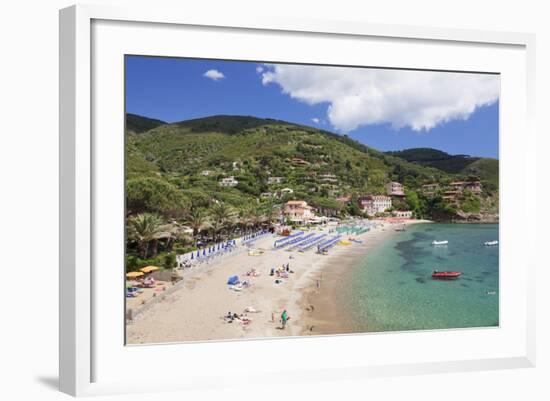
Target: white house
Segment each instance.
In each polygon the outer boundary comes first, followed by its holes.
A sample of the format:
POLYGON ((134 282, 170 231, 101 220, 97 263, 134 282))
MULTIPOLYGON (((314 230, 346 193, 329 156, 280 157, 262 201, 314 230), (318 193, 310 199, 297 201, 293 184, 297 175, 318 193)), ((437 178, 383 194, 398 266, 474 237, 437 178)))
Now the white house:
POLYGON ((411 211, 399 211, 397 210, 392 212, 393 216, 396 217, 400 218, 411 219, 412 217, 413 212, 411 211))
POLYGON ((219 180, 219 185, 223 187, 233 187, 237 185, 239 181, 235 180, 234 176, 230 176, 230 177, 223 178, 220 182, 219 180))
POLYGON ((212 171, 210 170, 203 170, 201 173, 202 176, 208 176, 212 175, 212 171))
POLYGON ((267 182, 267 184, 279 184, 283 181, 283 177, 268 177, 267 182))

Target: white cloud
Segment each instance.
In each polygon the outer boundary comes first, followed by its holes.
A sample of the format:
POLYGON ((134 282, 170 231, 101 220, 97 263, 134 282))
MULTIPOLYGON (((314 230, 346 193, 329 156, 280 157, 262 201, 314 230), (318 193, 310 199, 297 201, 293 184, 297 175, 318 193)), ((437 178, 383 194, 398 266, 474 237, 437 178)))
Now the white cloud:
POLYGON ((321 122, 319 118, 312 118, 311 121, 316 124, 320 124, 320 122, 321 122))
POLYGON ((336 130, 349 131, 363 125, 383 123, 389 123, 396 129, 408 126, 416 131, 429 130, 439 124, 456 119, 467 119, 477 108, 494 103, 499 98, 499 77, 495 75, 420 71, 291 65, 267 65, 261 76, 264 85, 272 83, 279 85, 284 93, 295 99, 310 105, 327 103, 327 119, 336 130))
POLYGON ((225 78, 225 75, 221 72, 215 69, 210 69, 203 74, 204 77, 217 81, 221 79, 225 78))
POLYGON ((260 74, 264 71, 264 68, 261 66, 257 66, 256 68, 256 72, 260 74))

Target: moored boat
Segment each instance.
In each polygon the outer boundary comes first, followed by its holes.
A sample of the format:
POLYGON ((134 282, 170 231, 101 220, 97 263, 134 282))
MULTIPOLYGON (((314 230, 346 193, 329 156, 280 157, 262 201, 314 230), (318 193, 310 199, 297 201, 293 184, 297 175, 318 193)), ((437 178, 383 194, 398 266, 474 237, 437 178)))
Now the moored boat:
POLYGON ((438 241, 434 240, 433 242, 432 240, 432 245, 447 245, 448 243, 448 241, 446 240, 438 241))
POLYGON ((462 273, 463 272, 451 271, 442 271, 434 270, 432 273, 432 278, 439 279, 455 279, 459 277, 462 273))
POLYGON ((498 240, 493 240, 495 241, 488 241, 484 242, 484 246, 494 246, 498 245, 498 240))

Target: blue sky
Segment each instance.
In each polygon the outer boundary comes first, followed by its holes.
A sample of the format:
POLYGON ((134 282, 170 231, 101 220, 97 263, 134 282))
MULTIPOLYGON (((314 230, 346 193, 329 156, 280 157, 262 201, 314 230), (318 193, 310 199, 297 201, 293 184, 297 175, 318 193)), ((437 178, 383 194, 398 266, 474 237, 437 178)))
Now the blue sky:
POLYGON ((464 154, 498 158, 498 102, 499 80, 498 76, 371 69, 359 68, 260 64, 256 62, 243 62, 132 56, 126 56, 126 108, 128 112, 172 122, 218 114, 243 115, 278 119, 321 128, 349 136, 379 150, 397 150, 415 147, 432 147, 453 154, 464 154))

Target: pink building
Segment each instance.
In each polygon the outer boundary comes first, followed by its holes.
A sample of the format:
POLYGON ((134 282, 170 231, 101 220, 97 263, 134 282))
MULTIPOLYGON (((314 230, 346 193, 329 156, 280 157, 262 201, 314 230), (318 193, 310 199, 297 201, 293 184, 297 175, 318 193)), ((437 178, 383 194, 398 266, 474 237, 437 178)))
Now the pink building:
POLYGON ((313 207, 309 206, 306 201, 300 200, 291 200, 286 203, 284 210, 284 216, 288 218, 294 222, 307 222, 315 217, 313 211, 313 207))
POLYGON ((386 185, 386 190, 388 195, 391 196, 405 196, 404 187, 401 183, 397 182, 391 182, 386 185))
POLYGON ((464 188, 469 190, 475 194, 480 194, 482 191, 482 185, 479 181, 475 181, 473 182, 469 182, 465 183, 464 188))
POLYGON ((371 216, 375 215, 377 213, 383 213, 388 209, 392 207, 392 202, 391 197, 383 195, 368 195, 359 198, 358 201, 359 208, 368 215, 371 216))

